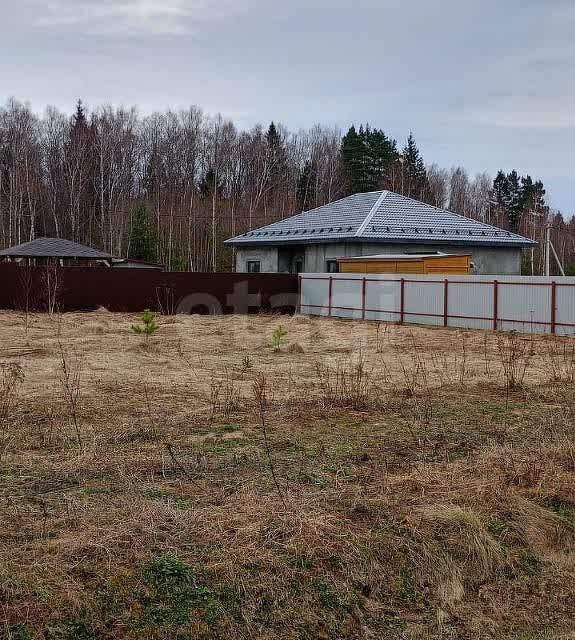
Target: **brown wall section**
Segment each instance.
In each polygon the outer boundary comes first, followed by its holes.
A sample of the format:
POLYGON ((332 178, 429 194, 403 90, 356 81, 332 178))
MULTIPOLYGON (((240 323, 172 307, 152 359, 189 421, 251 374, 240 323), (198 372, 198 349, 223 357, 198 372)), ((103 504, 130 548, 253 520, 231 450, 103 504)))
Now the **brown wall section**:
POLYGON ((285 274, 252 274, 165 272, 149 270, 70 267, 61 268, 55 273, 44 267, 27 267, 3 263, 0 267, 0 308, 47 310, 49 294, 54 288, 49 289, 48 280, 53 283, 56 275, 58 309, 64 311, 93 310, 101 306, 111 311, 132 312, 150 309, 167 313, 254 313, 264 310, 291 311, 297 306, 298 277, 285 274))
POLYGON ((435 256, 406 259, 377 258, 353 259, 342 258, 338 260, 340 273, 381 273, 428 274, 471 274, 470 263, 471 257, 467 255, 451 255, 449 256, 435 256))

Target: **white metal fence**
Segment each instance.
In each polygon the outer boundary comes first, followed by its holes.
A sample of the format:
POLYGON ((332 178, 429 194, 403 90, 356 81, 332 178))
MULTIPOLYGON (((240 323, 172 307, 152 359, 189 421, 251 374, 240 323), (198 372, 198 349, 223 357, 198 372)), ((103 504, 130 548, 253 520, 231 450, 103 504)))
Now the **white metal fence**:
POLYGON ((575 277, 468 276, 452 276, 443 278, 437 275, 363 274, 318 274, 300 274, 299 307, 302 314, 456 327, 559 334, 570 335, 575 334, 575 277))

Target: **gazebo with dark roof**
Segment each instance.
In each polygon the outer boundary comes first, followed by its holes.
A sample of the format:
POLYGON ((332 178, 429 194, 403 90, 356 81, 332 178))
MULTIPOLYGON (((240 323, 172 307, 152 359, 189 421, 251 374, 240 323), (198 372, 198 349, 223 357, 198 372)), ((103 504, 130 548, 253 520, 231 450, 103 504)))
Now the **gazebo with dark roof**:
POLYGON ((106 252, 73 242, 65 239, 57 238, 42 237, 15 246, 0 250, 0 259, 11 261, 25 261, 33 264, 44 263, 48 260, 57 260, 64 264, 72 262, 83 264, 90 264, 112 260, 112 255, 106 252))

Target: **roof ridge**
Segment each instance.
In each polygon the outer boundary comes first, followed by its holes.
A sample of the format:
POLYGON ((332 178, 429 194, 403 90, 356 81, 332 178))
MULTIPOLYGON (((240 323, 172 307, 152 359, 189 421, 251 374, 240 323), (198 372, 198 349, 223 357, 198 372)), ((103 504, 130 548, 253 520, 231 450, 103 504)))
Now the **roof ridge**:
MULTIPOLYGON (((367 215, 362 223, 358 228, 354 235, 357 237, 362 236, 363 232, 379 208, 379 207, 387 195, 388 195, 389 191, 383 190, 380 195, 367 215)), ((376 192, 369 192, 372 193, 378 193, 376 192)))

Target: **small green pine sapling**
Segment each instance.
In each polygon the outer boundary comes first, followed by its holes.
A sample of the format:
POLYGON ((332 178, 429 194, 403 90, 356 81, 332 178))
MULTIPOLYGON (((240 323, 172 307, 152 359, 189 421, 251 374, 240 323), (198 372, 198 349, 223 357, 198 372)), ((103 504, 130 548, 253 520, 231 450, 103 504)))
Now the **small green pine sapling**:
POLYGON ((157 315, 149 310, 146 310, 142 313, 141 318, 144 325, 132 325, 131 330, 136 334, 141 335, 145 335, 147 339, 150 336, 155 334, 159 329, 159 325, 156 320, 157 315))
POLYGON ((271 345, 275 352, 279 352, 281 348, 286 342, 285 337, 288 333, 286 329, 282 325, 278 325, 275 329, 272 334, 272 338, 271 345))

